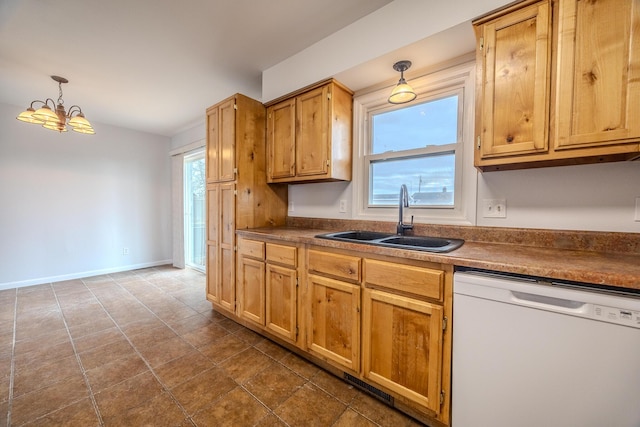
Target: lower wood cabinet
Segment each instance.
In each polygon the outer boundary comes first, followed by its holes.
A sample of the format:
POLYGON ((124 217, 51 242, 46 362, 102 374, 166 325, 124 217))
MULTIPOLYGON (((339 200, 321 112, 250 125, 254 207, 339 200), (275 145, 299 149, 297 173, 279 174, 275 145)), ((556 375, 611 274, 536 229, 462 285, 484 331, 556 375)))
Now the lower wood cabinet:
POLYGON ((366 378, 387 388, 435 412, 439 412, 441 391, 442 327, 444 316, 442 307, 412 298, 370 289, 363 289, 363 373, 366 378))
POLYGON ((307 301, 305 305, 307 313, 307 348, 309 352, 343 369, 358 373, 360 368, 360 353, 361 261, 361 257, 332 253, 311 249, 308 252, 307 301))
POLYGON ((255 324, 261 326, 265 326, 265 264, 264 259, 265 249, 265 243, 257 241, 244 239, 238 239, 238 256, 237 287, 236 291, 237 297, 237 312, 238 316, 255 324))
POLYGON ((236 277, 235 264, 235 253, 234 249, 235 241, 235 183, 216 184, 207 184, 207 208, 208 216, 207 257, 208 261, 207 284, 207 298, 215 305, 230 313, 234 313, 236 301, 235 286, 236 277))
POLYGON ((238 241, 237 316, 248 324, 255 325, 267 335, 293 345, 336 374, 346 373, 390 396, 394 406, 426 422, 441 426, 450 425, 451 332, 447 325, 452 313, 452 266, 393 257, 328 248, 275 243, 274 239, 257 240, 240 237, 238 241))
POLYGON ((309 296, 308 301, 308 318, 307 345, 308 351, 351 371, 358 372, 360 364, 360 286, 324 277, 309 274, 307 283, 309 296))
POLYGON ((298 249, 294 246, 277 244, 241 238, 238 240, 237 303, 237 316, 265 329, 290 343, 296 344, 298 340, 298 276, 297 265, 298 249))

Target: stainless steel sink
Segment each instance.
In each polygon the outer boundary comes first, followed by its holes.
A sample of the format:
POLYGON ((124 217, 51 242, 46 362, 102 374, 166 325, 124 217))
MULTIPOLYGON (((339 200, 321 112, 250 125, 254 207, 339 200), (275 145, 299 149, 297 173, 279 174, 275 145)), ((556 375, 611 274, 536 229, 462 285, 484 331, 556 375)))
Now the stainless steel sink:
POLYGON ((386 233, 366 231, 344 231, 317 235, 315 237, 339 241, 369 244, 379 246, 431 252, 448 252, 459 248, 465 240, 423 236, 401 236, 390 233, 386 233))

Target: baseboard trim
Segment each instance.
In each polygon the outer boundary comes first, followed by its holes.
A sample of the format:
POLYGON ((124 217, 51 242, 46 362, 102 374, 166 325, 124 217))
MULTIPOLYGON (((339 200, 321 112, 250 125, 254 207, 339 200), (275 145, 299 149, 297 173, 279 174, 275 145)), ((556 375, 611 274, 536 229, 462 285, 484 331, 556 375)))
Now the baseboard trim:
POLYGON ((20 281, 0 283, 0 290, 12 289, 42 284, 89 277, 120 272, 127 271, 170 264, 174 261, 170 259, 165 260, 143 263, 121 266, 111 268, 87 271, 54 276, 33 279, 20 281))

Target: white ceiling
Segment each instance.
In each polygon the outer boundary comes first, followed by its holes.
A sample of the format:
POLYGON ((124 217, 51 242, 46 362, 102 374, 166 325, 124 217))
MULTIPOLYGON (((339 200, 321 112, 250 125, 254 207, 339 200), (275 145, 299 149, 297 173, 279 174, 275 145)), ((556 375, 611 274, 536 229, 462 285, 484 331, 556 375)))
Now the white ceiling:
POLYGON ((63 86, 65 106, 80 105, 89 120, 95 123, 103 123, 162 135, 171 136, 202 120, 206 107, 239 91, 260 100, 261 94, 261 72, 392 1, 388 0, 68 0, 0 0, 0 102, 18 106, 16 115, 34 99, 58 98, 57 84, 48 76, 55 75, 66 77, 70 83, 63 86))

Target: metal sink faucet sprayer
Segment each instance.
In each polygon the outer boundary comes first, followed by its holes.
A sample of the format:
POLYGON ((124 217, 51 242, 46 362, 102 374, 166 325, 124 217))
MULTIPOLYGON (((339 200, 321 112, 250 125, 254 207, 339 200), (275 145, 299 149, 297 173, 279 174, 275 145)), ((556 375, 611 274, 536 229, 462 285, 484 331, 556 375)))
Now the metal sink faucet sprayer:
POLYGON ((400 188, 399 201, 399 221, 397 225, 397 235, 404 235, 405 231, 413 229, 413 214, 411 220, 411 224, 403 224, 403 207, 409 207, 409 200, 408 191, 406 185, 402 184, 400 188))

